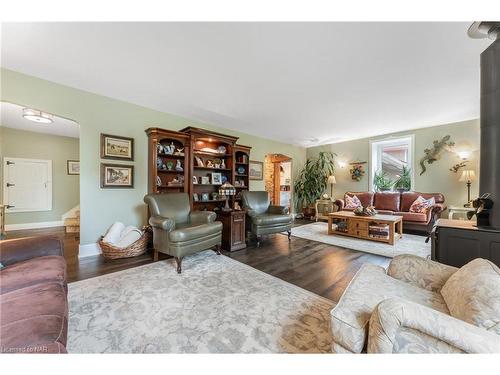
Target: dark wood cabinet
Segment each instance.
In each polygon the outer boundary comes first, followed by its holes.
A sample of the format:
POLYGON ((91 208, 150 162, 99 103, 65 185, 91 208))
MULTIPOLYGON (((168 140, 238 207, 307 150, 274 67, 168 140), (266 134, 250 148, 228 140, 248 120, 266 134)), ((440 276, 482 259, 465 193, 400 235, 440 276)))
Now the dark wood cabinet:
POLYGON ((242 210, 238 211, 233 210, 228 212, 220 211, 217 213, 218 217, 217 219, 223 223, 222 242, 222 249, 228 251, 234 251, 242 249, 246 247, 245 236, 245 221, 246 211, 242 210))
POLYGON ((432 234, 432 260, 449 265, 457 267, 461 267, 470 261, 476 258, 485 258, 500 266, 500 232, 495 230, 479 228, 475 227, 473 222, 460 220, 439 219, 432 234))

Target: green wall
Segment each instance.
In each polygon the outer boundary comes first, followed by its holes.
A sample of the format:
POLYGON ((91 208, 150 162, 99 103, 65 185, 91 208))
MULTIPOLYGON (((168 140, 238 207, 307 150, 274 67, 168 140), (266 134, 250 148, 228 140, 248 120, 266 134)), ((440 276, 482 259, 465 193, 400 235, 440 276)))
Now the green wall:
MULTIPOLYGON (((319 151, 326 150, 334 152, 338 155, 337 160, 346 162, 359 161, 369 161, 370 141, 393 137, 413 134, 415 138, 414 162, 414 190, 422 192, 442 192, 445 196, 447 205, 463 205, 467 200, 466 184, 458 181, 460 173, 456 174, 448 170, 461 160, 454 152, 444 152, 440 160, 428 166, 426 172, 420 177, 420 167, 417 163, 424 154, 424 149, 431 147, 434 140, 439 139, 449 134, 456 145, 455 150, 467 149, 473 152, 467 169, 474 169, 479 179, 479 156, 480 138, 479 119, 461 122, 379 136, 309 148, 307 152, 308 158, 317 155, 319 151)), ((362 180, 358 182, 351 180, 348 164, 345 168, 337 168, 336 175, 337 183, 334 187, 334 196, 341 198, 346 191, 366 191, 369 187, 369 165, 365 164, 366 173, 362 180)), ((471 196, 478 196, 478 180, 472 184, 471 196)))
MULTIPOLYGON (((79 175, 68 175, 66 169, 66 160, 79 160, 79 140, 75 138, 52 135, 7 128, 2 126, 0 130, 0 158, 6 157, 52 160, 52 175, 53 195, 51 211, 25 212, 6 214, 6 225, 55 221, 60 221, 63 214, 79 204, 79 175)), ((0 187, 0 194, 4 193, 0 187)))
MULTIPOLYGON (((65 86, 2 68, 1 73, 1 99, 39 109, 74 120, 80 124, 80 158, 81 164, 80 187, 81 222, 81 244, 95 243, 108 227, 117 220, 134 225, 143 225, 146 219, 146 208, 142 200, 147 191, 147 139, 144 129, 155 126, 174 130, 178 130, 186 126, 196 126, 241 137, 238 142, 252 147, 251 160, 264 161, 264 155, 272 153, 280 153, 293 157, 294 176, 307 158, 305 148, 290 145, 191 120, 65 86), (135 138, 135 189, 122 190, 100 189, 99 174, 100 159, 99 154, 99 133, 107 133, 135 138)), ((252 181, 250 185, 251 190, 264 190, 264 181, 252 181)))

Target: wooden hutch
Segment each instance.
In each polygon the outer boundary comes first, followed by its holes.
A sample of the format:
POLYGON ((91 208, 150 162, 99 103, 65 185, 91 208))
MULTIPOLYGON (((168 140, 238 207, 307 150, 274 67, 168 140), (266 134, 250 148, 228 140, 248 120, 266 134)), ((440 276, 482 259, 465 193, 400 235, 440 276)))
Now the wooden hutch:
POLYGON ((174 131, 157 128, 147 128, 149 154, 148 161, 148 193, 162 193, 185 192, 189 194, 191 206, 194 210, 215 210, 225 204, 225 198, 219 196, 218 191, 220 185, 227 181, 237 189, 237 196, 233 199, 240 200, 240 192, 249 189, 249 181, 248 172, 251 147, 236 144, 238 138, 236 137, 194 127, 187 127, 178 131, 174 131))

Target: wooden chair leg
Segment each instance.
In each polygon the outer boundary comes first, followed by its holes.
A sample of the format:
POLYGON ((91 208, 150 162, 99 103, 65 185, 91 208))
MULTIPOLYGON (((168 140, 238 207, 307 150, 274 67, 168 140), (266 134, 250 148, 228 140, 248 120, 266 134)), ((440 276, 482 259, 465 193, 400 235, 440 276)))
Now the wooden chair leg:
POLYGON ((260 247, 261 241, 261 237, 259 236, 256 237, 257 243, 257 247, 260 247))
POLYGON ((159 261, 158 260, 159 255, 158 250, 154 249, 153 250, 153 261, 155 262, 159 261))
POLYGON ((289 230, 287 231, 288 235, 288 240, 291 241, 291 230, 289 230))
POLYGON ((181 266, 183 257, 174 257, 175 260, 177 265, 177 273, 180 274, 182 270, 181 266))
POLYGON ((222 245, 218 244, 214 246, 216 247, 213 249, 217 255, 221 255, 221 246, 222 245))

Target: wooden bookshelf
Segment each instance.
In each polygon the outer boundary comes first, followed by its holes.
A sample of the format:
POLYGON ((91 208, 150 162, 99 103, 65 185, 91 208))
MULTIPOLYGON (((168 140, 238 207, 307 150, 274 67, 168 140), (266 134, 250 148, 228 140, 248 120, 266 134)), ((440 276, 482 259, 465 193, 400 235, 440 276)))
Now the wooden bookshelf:
POLYGON ((188 135, 173 131, 157 128, 150 128, 146 130, 148 137, 148 193, 155 193, 188 192, 188 184, 189 172, 190 138, 188 135), (176 166, 179 161, 182 171, 176 170, 176 166), (173 184, 174 178, 182 182, 178 184, 173 184))
POLYGON ((242 199, 240 195, 242 191, 249 190, 249 179, 248 175, 249 169, 249 164, 251 147, 242 145, 235 145, 234 150, 234 158, 233 179, 234 183, 233 184, 237 190, 237 195, 236 193, 235 199, 239 201, 242 199))

